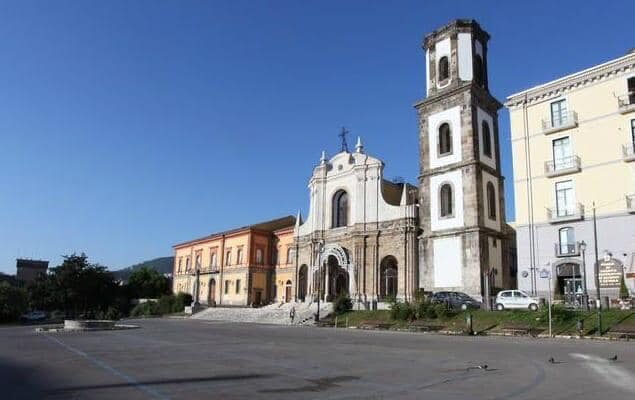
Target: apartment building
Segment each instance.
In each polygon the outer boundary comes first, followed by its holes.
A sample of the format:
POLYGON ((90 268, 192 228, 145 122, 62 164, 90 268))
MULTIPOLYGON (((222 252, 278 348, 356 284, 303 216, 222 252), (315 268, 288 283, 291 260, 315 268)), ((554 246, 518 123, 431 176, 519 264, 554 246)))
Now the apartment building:
POLYGON ((546 297, 549 291, 572 301, 586 291, 593 299, 597 294, 595 281, 599 281, 602 296, 618 296, 620 282, 623 278, 632 293, 635 289, 635 50, 621 57, 508 96, 505 104, 510 114, 513 161, 518 261, 518 288, 546 297), (595 272, 596 259, 598 263, 598 277, 595 272), (554 279, 545 279, 549 273, 554 279))

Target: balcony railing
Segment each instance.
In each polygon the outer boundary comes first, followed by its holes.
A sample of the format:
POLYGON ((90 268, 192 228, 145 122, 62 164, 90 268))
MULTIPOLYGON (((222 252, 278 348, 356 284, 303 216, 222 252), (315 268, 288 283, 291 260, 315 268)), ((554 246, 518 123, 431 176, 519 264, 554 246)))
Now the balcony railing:
POLYGON ((635 110, 635 92, 631 92, 629 93, 624 95, 618 96, 618 106, 620 113, 627 113, 635 110))
POLYGON ((207 270, 212 273, 215 273, 220 271, 220 269, 218 265, 211 265, 207 267, 207 270))
POLYGON ((635 143, 631 143, 622 146, 623 158, 623 160, 627 162, 634 161, 635 161, 635 143))
POLYGON ((626 203, 628 212, 633 213, 635 213, 635 194, 631 194, 626 196, 626 203))
POLYGON ((579 172, 581 169, 581 162, 580 157, 576 156, 569 156, 571 157, 566 157, 548 161, 545 162, 545 172, 548 177, 553 177, 573 173, 579 172))
POLYGON ((547 218, 550 223, 558 223, 567 221, 571 221, 580 220, 584 218, 584 207, 581 203, 573 206, 565 207, 557 208, 559 207, 551 208, 547 208, 547 218))
POLYGON ((555 257, 563 257, 580 256, 580 250, 577 243, 568 244, 570 243, 555 243, 554 247, 555 249, 555 257))
POLYGON ((545 135, 549 134, 563 130, 573 128, 578 125, 578 114, 574 111, 570 111, 560 116, 560 118, 552 118, 550 117, 542 120, 542 130, 545 135))

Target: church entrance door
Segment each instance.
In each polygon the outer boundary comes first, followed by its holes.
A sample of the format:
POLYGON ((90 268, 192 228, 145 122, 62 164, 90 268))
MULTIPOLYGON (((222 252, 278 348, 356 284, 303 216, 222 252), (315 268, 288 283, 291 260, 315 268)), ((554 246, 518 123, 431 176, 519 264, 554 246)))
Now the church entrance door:
POLYGON ((306 296, 307 290, 308 272, 308 268, 306 265, 302 265, 300 268, 298 276, 298 298, 300 301, 304 301, 306 296))
POLYGON ((345 296, 349 294, 349 280, 348 271, 338 264, 337 258, 333 256, 329 256, 327 261, 328 273, 328 284, 327 301, 332 301, 340 296, 345 296))

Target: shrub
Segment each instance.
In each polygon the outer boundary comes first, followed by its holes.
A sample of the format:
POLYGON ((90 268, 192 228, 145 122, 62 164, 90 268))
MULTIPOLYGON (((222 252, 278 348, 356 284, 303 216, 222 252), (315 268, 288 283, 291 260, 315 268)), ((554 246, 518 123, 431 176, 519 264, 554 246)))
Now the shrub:
POLYGON ((183 312, 185 306, 190 306, 193 300, 192 295, 188 293, 180 292, 175 296, 175 301, 173 307, 173 312, 183 312))
POLYGON ((27 308, 27 297, 26 293, 23 289, 11 286, 6 282, 0 282, 0 322, 3 322, 17 320, 21 314, 25 312, 27 308))
POLYGON ((620 281, 619 297, 622 299, 625 299, 629 297, 629 291, 625 283, 624 277, 622 274, 620 281))
POLYGON ((345 295, 341 295, 336 298, 333 305, 335 314, 341 314, 352 309, 352 303, 351 298, 345 295))
POLYGON ((437 304, 433 306, 433 307, 437 318, 448 318, 453 316, 457 314, 456 313, 448 308, 445 304, 437 304))
POLYGON ((396 300, 390 304, 390 314, 392 319, 395 320, 407 321, 415 319, 415 313, 416 315, 415 308, 410 303, 406 302, 401 302, 396 300))
POLYGON ((137 304, 132 310, 130 315, 134 317, 142 317, 155 316, 160 315, 157 302, 148 302, 137 304))
MULTIPOLYGON (((177 304, 177 297, 173 295, 164 295, 159 298, 157 305, 157 311, 161 314, 169 314, 175 312, 177 304)), ((182 309, 178 311, 184 311, 182 309)))

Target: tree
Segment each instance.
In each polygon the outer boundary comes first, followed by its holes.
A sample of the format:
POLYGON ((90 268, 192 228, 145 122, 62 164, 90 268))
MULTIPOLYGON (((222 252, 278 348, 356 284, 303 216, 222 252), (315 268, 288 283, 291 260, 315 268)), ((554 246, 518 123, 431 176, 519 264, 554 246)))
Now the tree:
POLYGON ((17 320, 21 314, 25 312, 27 308, 27 298, 25 290, 20 288, 11 286, 6 282, 0 282, 0 322, 5 322, 17 320))
POLYGON ((625 299, 629 297, 629 291, 625 283, 625 280, 623 275, 622 274, 620 281, 619 297, 623 299, 625 299))
POLYGON ((165 294, 170 294, 170 289, 169 280, 157 271, 146 267, 142 267, 131 274, 128 283, 129 292, 132 298, 158 298, 165 294))

